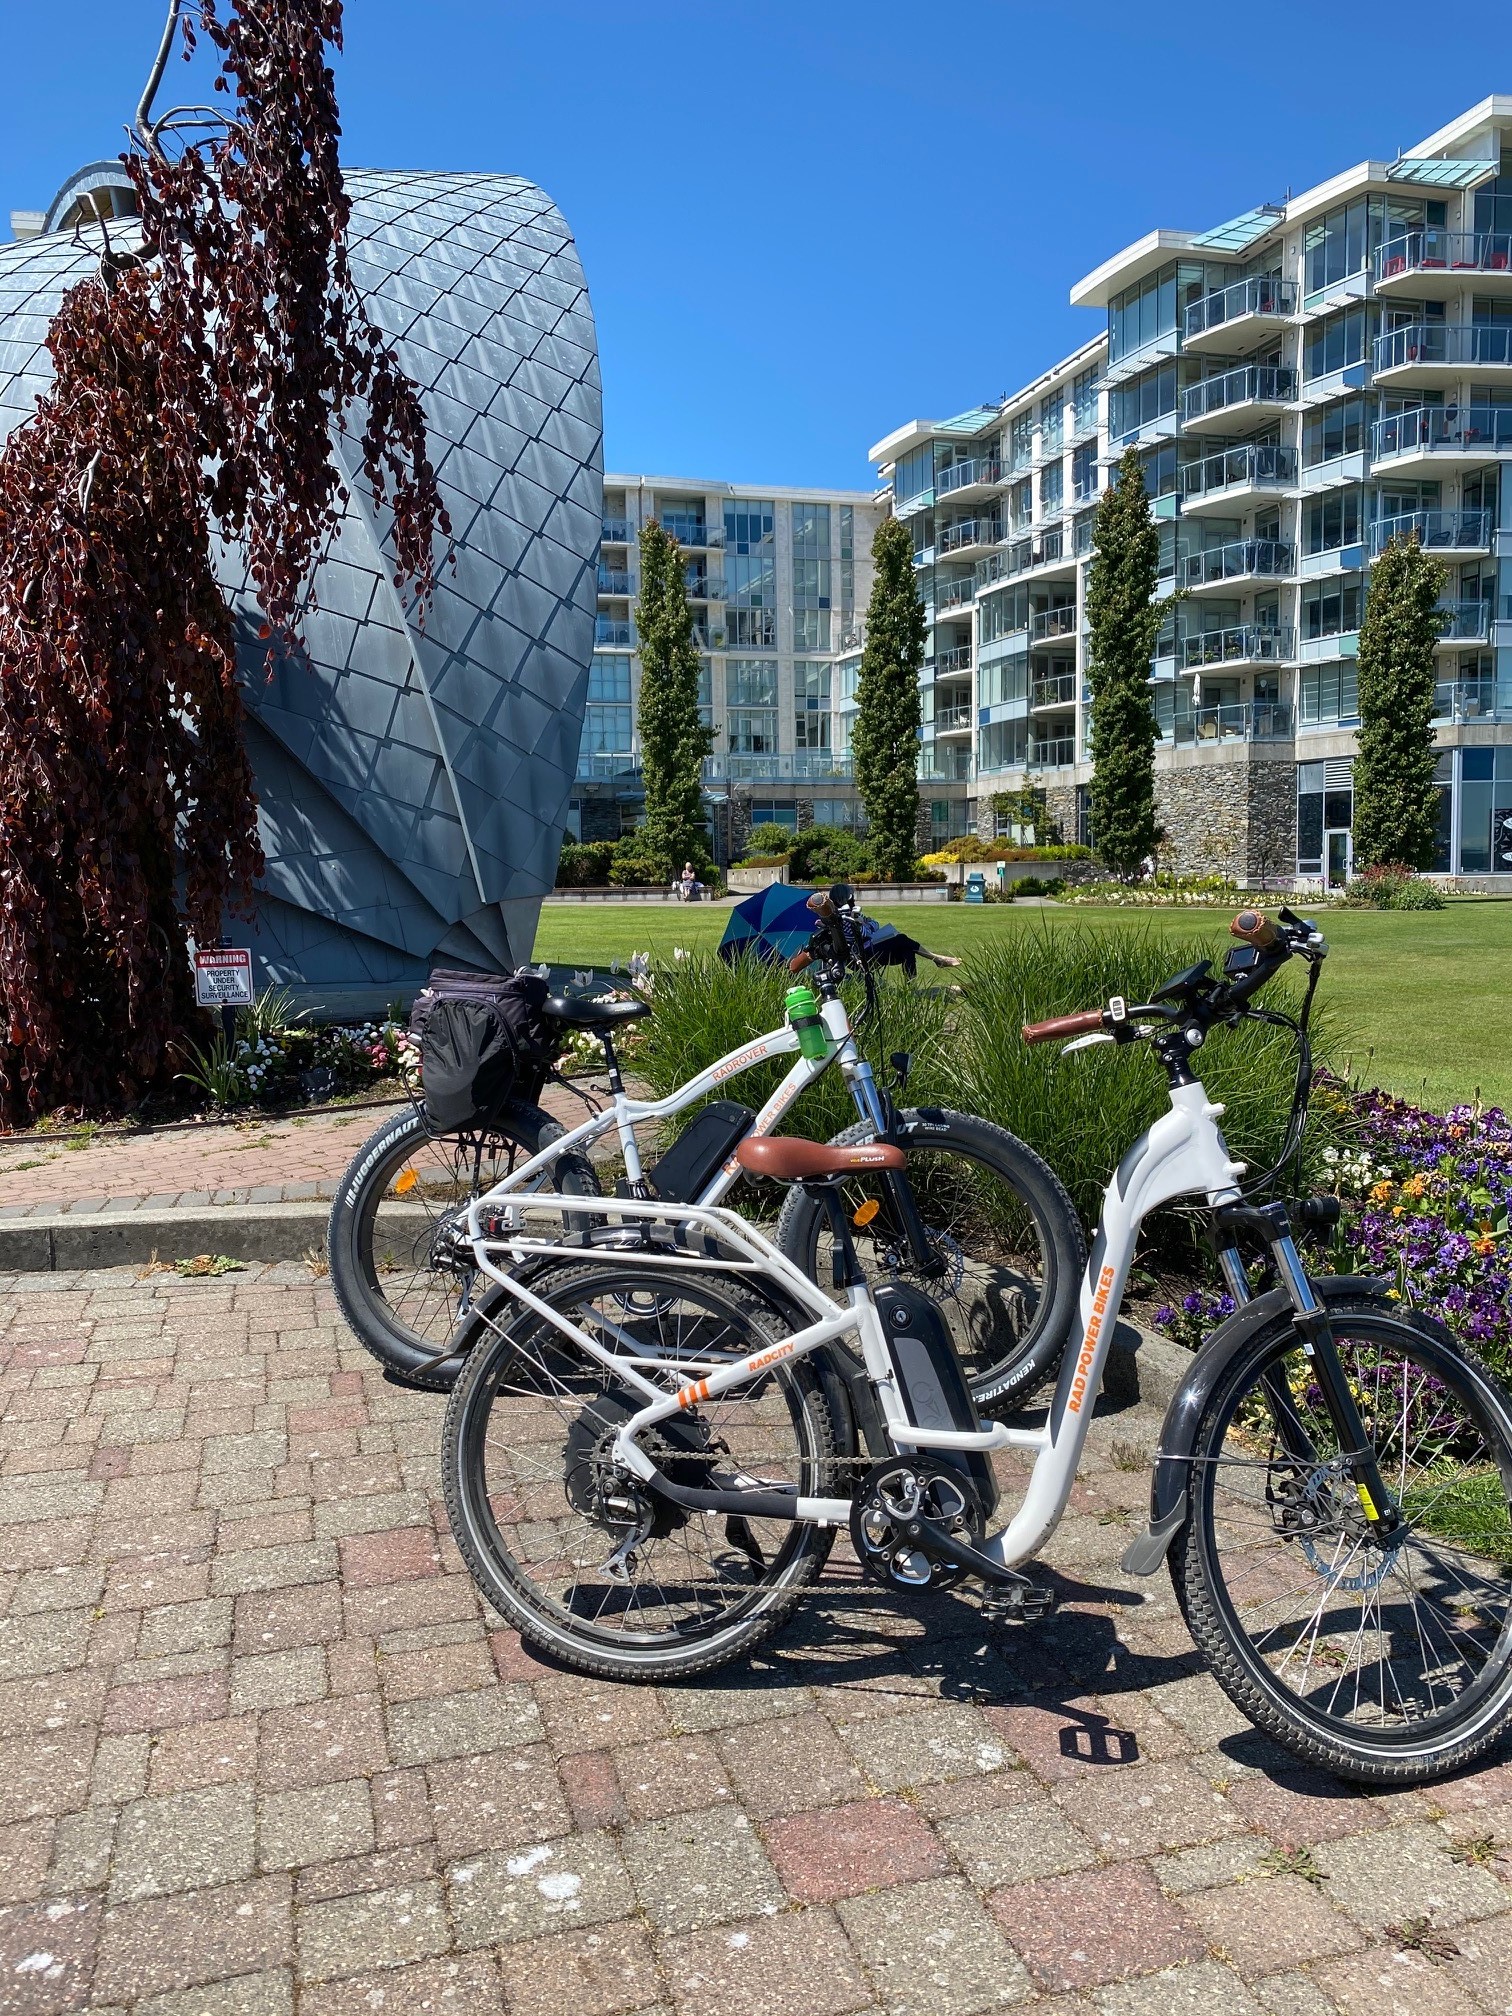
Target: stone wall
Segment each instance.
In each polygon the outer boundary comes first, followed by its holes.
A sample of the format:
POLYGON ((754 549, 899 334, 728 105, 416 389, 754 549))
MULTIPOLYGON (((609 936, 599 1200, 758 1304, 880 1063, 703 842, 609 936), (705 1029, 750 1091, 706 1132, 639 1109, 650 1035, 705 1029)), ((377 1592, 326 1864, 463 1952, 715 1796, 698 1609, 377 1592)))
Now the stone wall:
MULTIPOLYGON (((1043 794, 1049 830, 1036 836, 1041 844, 1051 844, 1057 840, 1067 844, 1074 844, 1077 838, 1076 785, 1045 786, 1043 794)), ((996 840, 994 793, 986 792, 976 800, 974 829, 978 838, 988 845, 996 840)))
POLYGON ((1165 835, 1160 852, 1161 865, 1186 874, 1224 874, 1246 883, 1292 876, 1295 868, 1295 768, 1290 756, 1258 759, 1224 753, 1221 758, 1159 765, 1156 774, 1156 810, 1165 835))

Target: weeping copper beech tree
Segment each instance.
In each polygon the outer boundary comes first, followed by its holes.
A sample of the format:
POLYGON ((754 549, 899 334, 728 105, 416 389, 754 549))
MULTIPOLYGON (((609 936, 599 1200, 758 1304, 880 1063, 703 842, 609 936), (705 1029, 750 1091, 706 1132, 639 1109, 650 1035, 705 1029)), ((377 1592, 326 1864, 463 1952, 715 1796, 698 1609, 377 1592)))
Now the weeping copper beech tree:
POLYGON ((269 653, 295 649, 315 563, 342 516, 345 493, 332 430, 354 431, 368 487, 389 517, 397 586, 424 606, 450 529, 429 460, 420 399, 387 341, 368 321, 350 271, 331 50, 342 45, 341 0, 172 0, 125 161, 142 213, 129 247, 102 235, 99 272, 70 289, 49 332, 53 385, 0 451, 0 1118, 12 1124, 61 1107, 100 1111, 132 1104, 171 1076, 194 1017, 186 938, 215 938, 228 911, 245 906, 262 865, 229 612, 211 566, 213 536, 243 547, 269 653), (215 106, 153 112, 176 42, 188 58, 202 42, 216 61, 215 106))

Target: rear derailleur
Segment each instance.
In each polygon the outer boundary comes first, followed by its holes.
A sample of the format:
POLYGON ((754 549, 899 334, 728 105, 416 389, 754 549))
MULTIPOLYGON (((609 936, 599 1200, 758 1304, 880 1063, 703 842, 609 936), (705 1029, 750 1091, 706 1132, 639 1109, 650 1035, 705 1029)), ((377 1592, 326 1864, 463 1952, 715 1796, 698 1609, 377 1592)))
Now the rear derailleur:
POLYGON ((985 1523, 979 1496, 968 1478, 950 1466, 922 1454, 914 1457, 894 1457, 872 1466, 862 1480, 851 1509, 849 1537, 865 1575, 892 1590, 946 1589, 972 1574, 988 1584, 982 1599, 982 1612, 990 1621, 1009 1623, 1038 1621, 1054 1609, 1054 1592, 1031 1582, 981 1552, 985 1523))

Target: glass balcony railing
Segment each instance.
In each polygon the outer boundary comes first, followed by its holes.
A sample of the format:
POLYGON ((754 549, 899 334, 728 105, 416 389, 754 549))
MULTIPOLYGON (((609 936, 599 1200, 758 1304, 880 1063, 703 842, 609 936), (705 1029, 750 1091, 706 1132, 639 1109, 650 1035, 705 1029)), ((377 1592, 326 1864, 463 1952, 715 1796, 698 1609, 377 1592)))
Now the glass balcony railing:
POLYGON ((976 776, 969 745, 923 743, 920 748, 918 775, 921 781, 936 782, 957 782, 970 781, 976 776))
POLYGON ((972 653, 970 645, 962 645, 937 654, 933 661, 936 676, 941 677, 970 671, 972 662, 972 653))
POLYGON ((1492 535, 1492 513, 1488 509, 1424 510, 1378 520, 1369 529, 1369 556, 1374 560, 1394 538, 1406 541, 1416 540, 1427 551, 1484 551, 1489 549, 1492 535))
POLYGON ((1185 389, 1181 401, 1182 420, 1188 422, 1235 407, 1254 403, 1285 404, 1296 397, 1296 372, 1288 367, 1266 365, 1241 367, 1203 380, 1185 389))
POLYGON ((1028 768, 1032 770, 1062 767, 1074 763, 1076 759, 1076 748, 1074 734, 1052 738, 1038 738, 1031 741, 1028 759, 1028 768))
POLYGON ((1417 272, 1507 273, 1512 270, 1512 232, 1451 231, 1434 225, 1408 231, 1381 244, 1374 257, 1374 275, 1377 285, 1417 272))
POLYGON ((631 576, 627 570, 600 566, 597 571, 597 593, 615 596, 628 596, 631 591, 631 576))
POLYGON ((1274 278, 1257 277, 1235 283, 1189 304, 1184 316, 1184 336, 1186 341, 1244 317, 1257 316, 1285 317, 1296 313, 1297 289, 1295 283, 1274 278))
POLYGON ((602 537, 605 542, 624 544, 629 542, 631 535, 629 520, 625 517, 605 515, 602 522, 602 537))
POLYGON ((936 548, 939 553, 947 553, 978 545, 997 543, 1001 535, 1000 521, 985 518, 964 520, 937 529, 936 548))
POLYGON ((631 751, 615 752, 580 750, 576 767, 576 776, 580 779, 602 779, 636 774, 639 770, 639 758, 631 751))
POLYGON ((594 641, 596 647, 633 649, 635 644, 634 625, 628 621, 601 617, 596 617, 594 641))
POLYGON ((1229 543, 1202 553, 1187 555, 1178 561, 1178 586, 1186 588, 1247 577, 1273 578, 1288 575, 1293 567, 1293 548, 1289 543, 1273 540, 1249 540, 1229 543))
POLYGON ((1440 322, 1415 324, 1389 331, 1375 338, 1374 367, 1376 375, 1415 365, 1439 366, 1469 370, 1505 368, 1512 364, 1512 325, 1440 322))
POLYGON ((1180 494, 1185 502, 1237 488, 1254 487, 1286 487, 1297 482, 1297 454, 1293 447, 1280 444, 1246 444, 1208 456, 1187 465, 1179 471, 1180 494))
POLYGON ((725 542, 723 527, 710 527, 700 518, 694 518, 670 512, 662 512, 660 521, 665 531, 685 548, 706 549, 723 546, 725 542))
POLYGON ((1512 451, 1512 408, 1451 403, 1440 406, 1418 406, 1373 422, 1373 458, 1377 462, 1400 456, 1437 452, 1463 452, 1467 454, 1492 454, 1512 451))
POLYGON ((1435 686, 1434 720, 1454 723, 1494 718, 1498 712, 1496 680, 1491 677, 1473 677, 1440 682, 1435 686))
POLYGON ((997 458, 980 457, 959 462, 936 473, 935 492, 938 497, 943 497, 963 488, 979 484, 996 484, 1002 480, 1002 464, 997 458))
POLYGON ((1063 674, 1052 678, 1034 682, 1031 694, 1031 706, 1036 709, 1045 709, 1063 707, 1075 707, 1077 695, 1077 681, 1074 674, 1063 674))
POLYGON ((945 611, 969 606, 977 589, 974 578, 936 585, 935 604, 937 611, 945 611))
POLYGON ((734 752, 712 756, 703 761, 704 782, 751 781, 800 781, 812 779, 846 780, 853 776, 853 762, 849 755, 820 750, 764 753, 734 752))
POLYGON ((724 578, 715 574, 690 577, 687 582, 687 593, 692 600, 721 601, 725 599, 727 585, 724 578))
POLYGON ((1168 732, 1173 743, 1178 746, 1227 741, 1252 741, 1290 739, 1293 732, 1293 711, 1287 703, 1268 701, 1256 701, 1198 707, 1176 719, 1168 732))
POLYGON ((973 710, 968 702, 937 710, 934 719, 936 732, 959 730, 971 726, 973 710))
POLYGON ((1038 643, 1073 637, 1078 626, 1075 605, 1065 605, 1035 612, 1031 618, 1030 630, 1031 642, 1038 643))
POLYGON ((1446 619, 1440 634, 1440 641, 1454 643, 1483 643, 1489 641, 1491 625, 1492 606, 1489 601, 1478 599, 1441 601, 1439 607, 1446 619))
POLYGON ((1237 663, 1288 663, 1295 657, 1295 631, 1289 627, 1242 625, 1177 639, 1176 661, 1181 672, 1198 671, 1206 667, 1237 663))

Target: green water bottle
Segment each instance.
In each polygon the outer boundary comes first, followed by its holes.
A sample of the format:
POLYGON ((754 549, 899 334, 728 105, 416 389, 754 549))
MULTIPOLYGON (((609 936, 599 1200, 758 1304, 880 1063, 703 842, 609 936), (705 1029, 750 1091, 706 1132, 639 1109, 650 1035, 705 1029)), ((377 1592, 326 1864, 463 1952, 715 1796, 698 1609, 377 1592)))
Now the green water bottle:
POLYGON ((785 999, 785 1012, 799 1039, 800 1054, 806 1058, 815 1059, 825 1057, 828 1047, 828 1038, 820 1014, 820 1004, 812 989, 805 984, 796 984, 788 990, 785 999))

